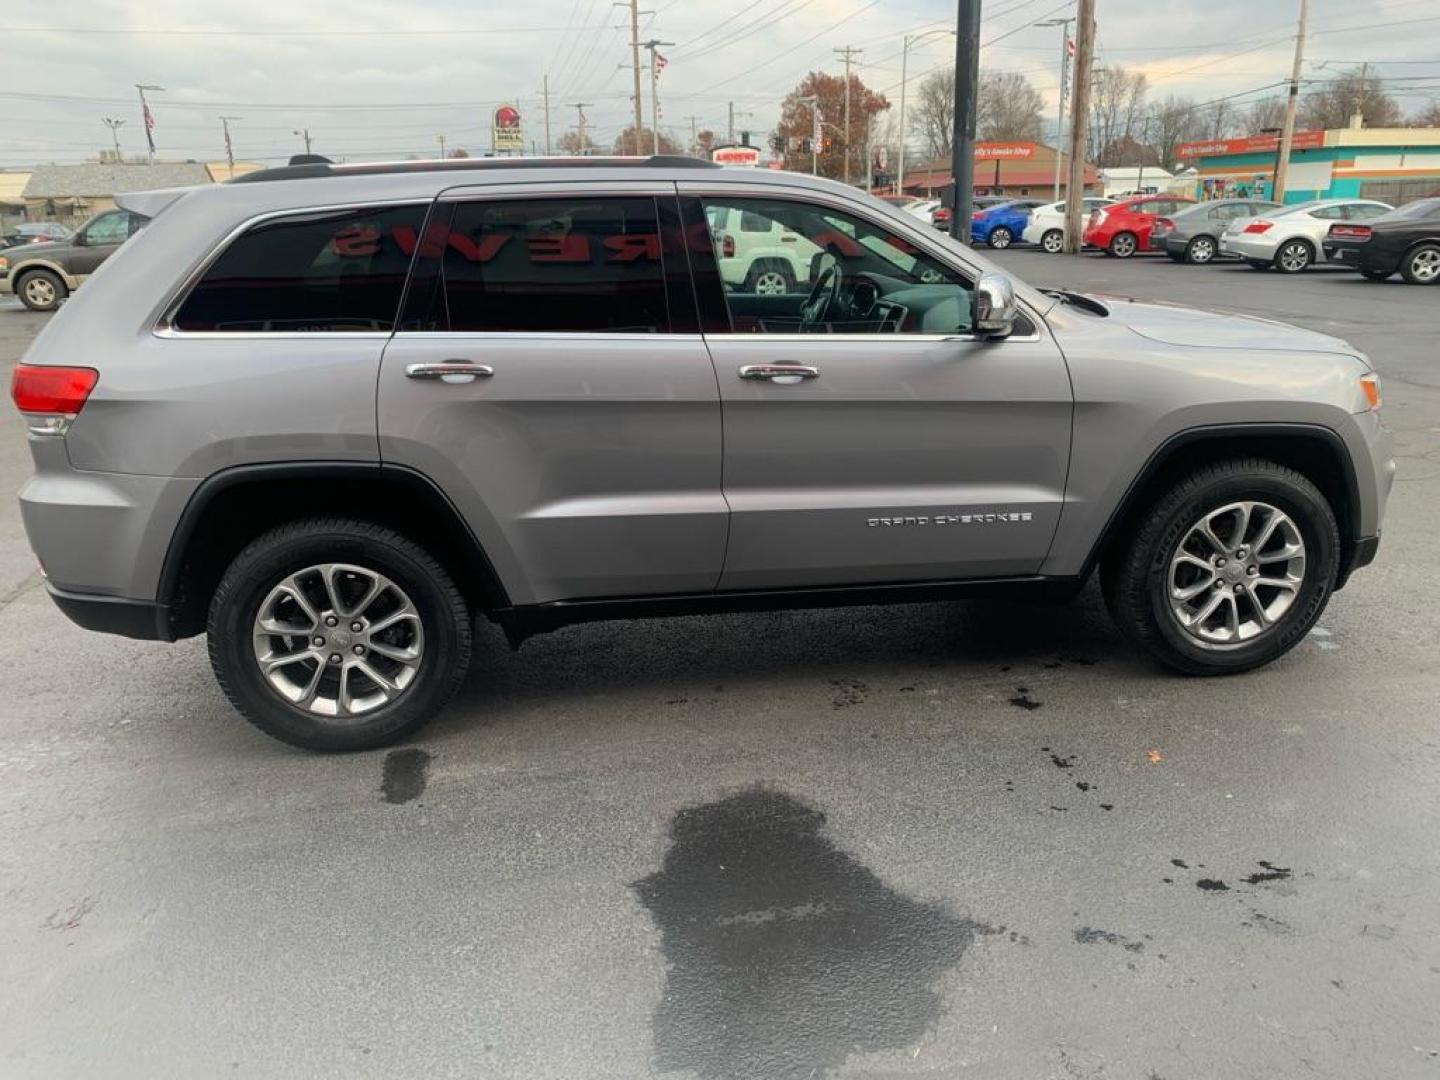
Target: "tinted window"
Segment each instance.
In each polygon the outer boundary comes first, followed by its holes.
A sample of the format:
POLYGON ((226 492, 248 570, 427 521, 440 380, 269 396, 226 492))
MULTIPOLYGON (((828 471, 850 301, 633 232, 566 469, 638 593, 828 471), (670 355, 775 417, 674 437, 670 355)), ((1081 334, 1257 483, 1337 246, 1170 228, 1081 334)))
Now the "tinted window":
POLYGON ((750 253, 713 232, 710 239, 733 332, 783 334, 875 333, 949 334, 967 331, 971 325, 970 285, 962 275, 904 239, 869 221, 825 206, 791 200, 707 199, 707 207, 725 206, 766 220, 768 227, 796 237, 781 258, 768 251, 750 253))
POLYGON ((664 333, 670 330, 661 240, 653 198, 585 198, 517 201, 482 201, 458 205, 444 241, 440 287, 430 325, 456 332, 571 332, 664 333))
POLYGON ((747 212, 741 215, 740 226, 741 232, 755 232, 764 233, 770 231, 770 224, 769 220, 757 214, 747 212))
POLYGON ((183 303, 173 322, 178 329, 193 331, 252 332, 351 332, 391 330, 425 206, 416 205, 326 212, 283 217, 257 224, 227 247, 183 303))
POLYGON ((1382 205, 1358 203, 1345 204, 1342 208, 1346 217, 1351 220, 1371 220, 1382 216, 1390 212, 1388 208, 1382 205))
POLYGON ((122 243, 134 231, 138 231, 139 221, 132 230, 131 214, 122 210, 103 214, 95 218, 85 227, 84 232, 87 243, 91 245, 116 244, 122 243))
POLYGON ((1318 208, 1310 211, 1310 216, 1316 219, 1325 220, 1338 220, 1344 217, 1344 208, 1340 205, 1332 205, 1318 208))

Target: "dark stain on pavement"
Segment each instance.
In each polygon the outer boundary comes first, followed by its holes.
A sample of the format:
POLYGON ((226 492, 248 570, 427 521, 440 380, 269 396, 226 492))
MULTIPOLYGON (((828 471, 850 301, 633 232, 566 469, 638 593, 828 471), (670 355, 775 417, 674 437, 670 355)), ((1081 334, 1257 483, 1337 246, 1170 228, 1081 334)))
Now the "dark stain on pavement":
POLYGON ((943 1003, 937 984, 979 936, 1000 931, 893 890, 824 834, 825 815, 781 791, 753 788, 717 801, 681 810, 670 823, 671 844, 660 870, 632 886, 660 930, 667 965, 665 993, 655 1015, 655 1072, 690 1070, 702 1080, 765 1077, 769 1080, 808 1080, 842 1064, 850 1054, 912 1048, 939 1019, 943 1003))
POLYGON ((1206 878, 1195 881, 1197 888, 1206 891, 1228 891, 1229 887, 1223 880, 1206 878))
POLYGON ((1122 946, 1126 950, 1136 954, 1144 950, 1143 942, 1132 940, 1118 933, 1085 927, 1081 927, 1073 932, 1075 942, 1081 944, 1097 944, 1102 943, 1122 946))
POLYGON ((1030 697, 1028 688, 1024 686, 1016 686, 1016 696, 1011 697, 1007 700, 1011 705, 1029 711, 1033 711, 1042 707, 1043 702, 1030 697))
POLYGON ((830 680, 830 684, 836 691, 832 699, 832 707, 837 710, 843 708, 863 703, 866 698, 868 686, 865 682, 852 679, 841 679, 839 680, 830 680))
POLYGON ((1276 866, 1269 862, 1261 860, 1256 864, 1263 868, 1262 872, 1253 873, 1242 880, 1247 884, 1259 884, 1289 879, 1292 875, 1291 869, 1276 866))
POLYGON ((388 752, 384 761, 381 786, 383 801, 393 804, 403 804, 418 798, 425 790, 428 766, 431 760, 431 753, 419 748, 406 748, 388 752))

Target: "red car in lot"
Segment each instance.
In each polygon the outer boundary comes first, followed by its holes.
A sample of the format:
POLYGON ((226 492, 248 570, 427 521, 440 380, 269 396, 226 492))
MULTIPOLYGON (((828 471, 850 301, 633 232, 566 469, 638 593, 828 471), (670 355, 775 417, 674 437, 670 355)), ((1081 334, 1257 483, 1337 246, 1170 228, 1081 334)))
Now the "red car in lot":
POLYGON ((1157 195, 1130 198, 1092 212, 1083 234, 1083 245, 1097 247, 1114 256, 1127 258, 1139 251, 1148 250, 1151 228, 1158 217, 1174 213, 1197 200, 1186 196, 1157 195))

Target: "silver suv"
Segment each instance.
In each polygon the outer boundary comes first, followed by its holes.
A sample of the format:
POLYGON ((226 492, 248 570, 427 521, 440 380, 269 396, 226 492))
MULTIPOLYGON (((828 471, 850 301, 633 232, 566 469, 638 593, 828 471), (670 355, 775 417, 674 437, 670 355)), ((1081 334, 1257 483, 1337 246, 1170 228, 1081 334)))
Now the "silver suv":
POLYGON ((1192 675, 1243 671, 1278 657, 1299 641, 1352 570, 1373 560, 1394 464, 1371 365, 1341 340, 1278 323, 1026 286, 922 223, 850 188, 806 176, 659 159, 472 161, 278 168, 205 189, 121 196, 123 207, 151 219, 43 329, 14 375, 13 396, 29 425, 35 472, 20 494, 26 528, 56 603, 81 626, 166 642, 206 632, 214 670, 232 703, 263 730, 290 743, 329 751, 372 747, 405 737, 438 711, 465 677, 475 617, 498 622, 512 643, 571 622, 695 612, 944 599, 1004 592, 1074 593, 1098 567, 1108 607, 1125 633, 1168 665, 1192 675), (766 220, 813 252, 802 289, 761 292, 729 287, 709 222, 723 209, 766 220))

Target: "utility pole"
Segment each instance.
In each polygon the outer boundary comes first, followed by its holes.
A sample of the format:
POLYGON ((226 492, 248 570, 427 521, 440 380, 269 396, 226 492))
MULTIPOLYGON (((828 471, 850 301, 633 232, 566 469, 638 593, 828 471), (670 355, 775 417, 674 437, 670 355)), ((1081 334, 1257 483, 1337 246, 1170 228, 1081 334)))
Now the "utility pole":
POLYGON ((542 87, 546 154, 548 157, 552 152, 550 117, 550 107, 548 85, 548 72, 543 76, 542 87))
POLYGON ((106 117, 101 120, 110 130, 112 134, 112 138, 117 164, 122 163, 123 159, 118 138, 118 129, 127 122, 122 119, 117 119, 106 117))
POLYGON ((697 125, 698 119, 697 115, 692 114, 686 118, 690 121, 692 135, 690 142, 690 150, 692 155, 698 156, 699 151, 697 125))
MULTIPOLYGON (((1294 57, 1286 107, 1279 147, 1279 156, 1271 200, 1283 203, 1287 179, 1288 167, 1292 146, 1298 100, 1299 84, 1303 65, 1305 40, 1308 17, 1308 0, 1300 0, 1298 24, 1294 57)), ((1362 81, 1362 95, 1364 86, 1362 81)))
POLYGON ((579 102, 567 103, 570 107, 575 107, 577 111, 578 151, 579 156, 587 156, 587 146, 586 137, 587 119, 582 109, 594 103, 579 102))
POLYGON ((648 50, 650 54, 652 137, 651 142, 652 154, 659 154, 658 140, 659 136, 658 127, 659 109, 658 102, 658 76, 661 64, 665 62, 663 57, 659 57, 659 64, 657 64, 657 50, 659 46, 670 46, 676 43, 661 41, 653 38, 643 43, 642 47, 648 50))
POLYGON ((230 115, 221 116, 223 136, 230 177, 234 178, 234 160, 233 145, 228 126, 229 122, 241 120, 241 117, 230 115))
POLYGON ((293 130, 292 134, 302 137, 307 155, 311 154, 311 135, 307 127, 300 129, 293 130))
POLYGON ((445 143, 446 145, 446 137, 442 134, 437 134, 436 139, 439 145, 439 155, 441 160, 445 160, 446 156, 445 143))
POLYGON ((956 35, 955 72, 955 94, 952 143, 953 202, 950 223, 950 236, 967 245, 971 239, 970 223, 973 194, 974 146, 977 117, 978 65, 980 44, 981 0, 958 0, 956 35))
POLYGON ((1069 85, 1070 53, 1072 48, 1069 27, 1075 20, 1074 16, 1063 18, 1054 18, 1035 23, 1035 27, 1062 26, 1062 36, 1061 61, 1055 144, 1054 187, 1052 198, 1058 201, 1060 197, 1061 167, 1065 106, 1069 85))
POLYGON ((727 145, 734 145, 734 101, 729 101, 728 106, 727 137, 727 145))
POLYGON ((1092 68, 1096 34, 1095 0, 1078 0, 1076 46, 1070 131, 1063 251, 1069 254, 1079 253, 1082 244, 1081 227, 1082 200, 1084 193, 1085 148, 1087 137, 1088 115, 1092 84, 1092 68))
POLYGON ((851 148, 851 130, 850 121, 851 89, 850 73, 854 57, 864 50, 851 46, 831 50, 841 56, 845 66, 844 107, 844 152, 843 179, 846 184, 850 184, 851 148))
POLYGON ((142 120, 145 130, 148 148, 148 160, 153 165, 155 158, 155 144, 153 136, 154 121, 145 95, 146 91, 163 92, 165 88, 154 84, 135 84, 139 95, 139 99, 142 106, 142 120))
POLYGON ((641 131, 643 126, 640 65, 639 52, 640 48, 638 18, 639 20, 638 0, 629 0, 631 27, 632 72, 633 76, 633 105, 635 153, 638 157, 641 153, 641 131))

